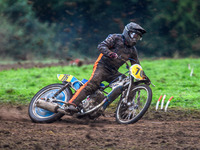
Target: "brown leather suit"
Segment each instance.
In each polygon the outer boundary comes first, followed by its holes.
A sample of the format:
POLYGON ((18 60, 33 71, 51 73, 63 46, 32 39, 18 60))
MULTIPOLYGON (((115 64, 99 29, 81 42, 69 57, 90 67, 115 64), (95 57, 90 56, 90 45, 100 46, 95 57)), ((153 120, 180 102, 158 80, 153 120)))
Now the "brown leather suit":
POLYGON ((109 57, 109 53, 112 52, 117 53, 117 55, 122 57, 123 59, 127 60, 130 58, 134 60, 131 60, 131 64, 138 63, 139 63, 137 52, 135 46, 131 47, 127 46, 123 36, 122 34, 110 34, 105 40, 98 45, 98 49, 101 53, 95 63, 93 68, 93 72, 89 80, 79 89, 78 89, 69 102, 69 103, 73 103, 77 105, 89 95, 90 95, 96 91, 99 87, 99 86, 102 81, 106 81, 109 83, 111 82, 119 76, 122 74, 118 71, 119 67, 123 65, 124 61, 120 59, 114 59, 109 57))

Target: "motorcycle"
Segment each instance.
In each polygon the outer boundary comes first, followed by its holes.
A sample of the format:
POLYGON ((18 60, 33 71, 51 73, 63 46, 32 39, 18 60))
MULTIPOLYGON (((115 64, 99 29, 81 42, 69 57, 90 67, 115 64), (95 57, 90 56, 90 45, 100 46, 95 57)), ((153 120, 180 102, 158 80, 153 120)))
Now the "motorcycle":
POLYGON ((59 120, 62 116, 67 115, 74 116, 78 118, 85 118, 96 119, 100 116, 104 114, 105 110, 116 98, 120 96, 120 98, 116 107, 115 116, 117 122, 123 124, 127 124, 134 123, 141 119, 148 109, 151 103, 152 99, 152 91, 149 86, 151 82, 146 76, 142 68, 139 64, 135 64, 131 66, 124 59, 128 71, 120 76, 116 79, 106 86, 101 83, 98 90, 93 94, 86 97, 81 103, 78 107, 78 112, 69 111, 68 107, 72 104, 68 103, 73 95, 73 91, 77 91, 81 86, 87 82, 86 78, 80 81, 72 75, 64 74, 58 74, 57 77, 63 83, 52 84, 45 87, 38 91, 32 99, 29 105, 28 113, 32 121, 38 123, 51 123, 59 120), (111 92, 104 91, 108 88, 112 88, 111 92), (124 75, 129 74, 126 76, 124 75))

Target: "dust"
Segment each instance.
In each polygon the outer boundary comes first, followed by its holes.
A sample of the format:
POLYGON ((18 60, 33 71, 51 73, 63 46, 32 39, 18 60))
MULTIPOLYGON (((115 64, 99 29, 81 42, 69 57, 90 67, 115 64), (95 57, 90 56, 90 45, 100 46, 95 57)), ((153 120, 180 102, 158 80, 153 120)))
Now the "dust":
POLYGON ((24 121, 22 122, 30 121, 30 119, 28 115, 28 107, 26 106, 21 106, 5 105, 0 105, 0 120, 4 120, 17 121, 24 121))

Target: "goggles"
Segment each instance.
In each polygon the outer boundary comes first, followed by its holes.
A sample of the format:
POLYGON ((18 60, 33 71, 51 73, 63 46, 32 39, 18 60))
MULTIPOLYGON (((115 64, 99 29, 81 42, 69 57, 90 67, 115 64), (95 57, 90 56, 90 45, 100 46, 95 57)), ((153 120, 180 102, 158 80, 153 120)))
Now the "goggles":
POLYGON ((129 36, 133 39, 135 38, 137 40, 141 40, 141 36, 138 34, 134 32, 129 32, 129 36))
POLYGON ((132 31, 128 30, 128 28, 126 26, 125 28, 129 35, 131 39, 135 39, 134 38, 137 40, 142 40, 142 38, 141 33, 135 30, 136 31, 132 31))

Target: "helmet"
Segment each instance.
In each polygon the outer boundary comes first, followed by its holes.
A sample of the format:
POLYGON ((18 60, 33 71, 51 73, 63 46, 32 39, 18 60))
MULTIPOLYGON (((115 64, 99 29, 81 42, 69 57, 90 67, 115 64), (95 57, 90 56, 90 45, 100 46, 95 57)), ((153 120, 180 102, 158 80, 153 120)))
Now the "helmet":
POLYGON ((133 22, 130 22, 130 23, 126 25, 123 31, 122 35, 124 36, 126 44, 129 46, 134 46, 137 42, 137 41, 142 39, 142 35, 147 32, 144 30, 146 29, 144 29, 139 25, 133 22))

